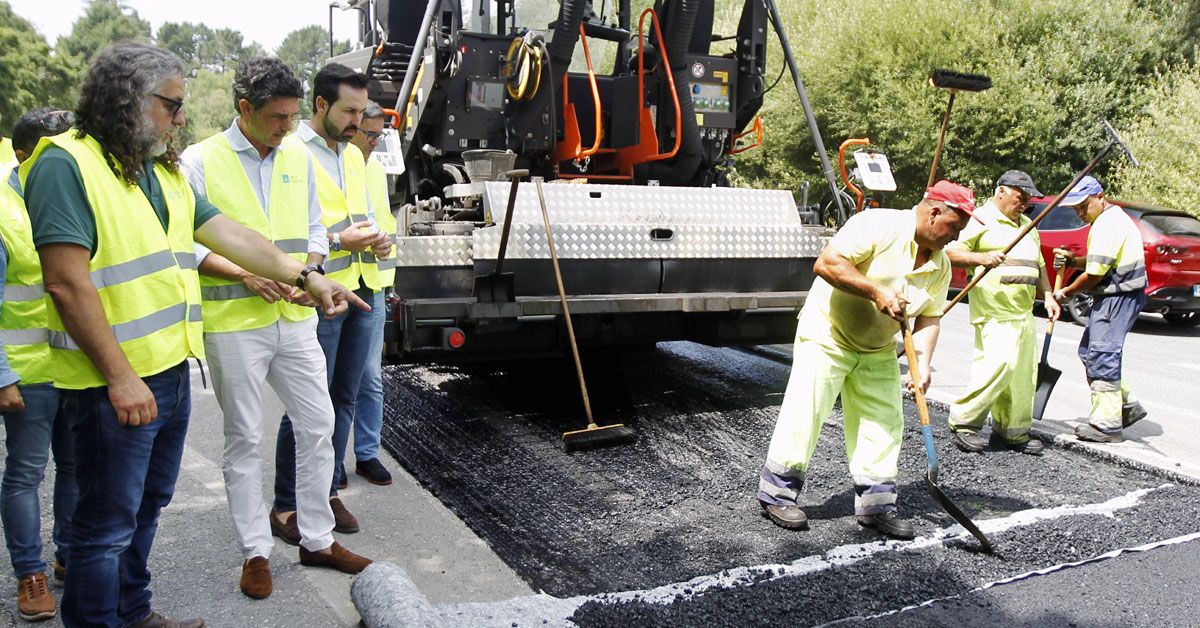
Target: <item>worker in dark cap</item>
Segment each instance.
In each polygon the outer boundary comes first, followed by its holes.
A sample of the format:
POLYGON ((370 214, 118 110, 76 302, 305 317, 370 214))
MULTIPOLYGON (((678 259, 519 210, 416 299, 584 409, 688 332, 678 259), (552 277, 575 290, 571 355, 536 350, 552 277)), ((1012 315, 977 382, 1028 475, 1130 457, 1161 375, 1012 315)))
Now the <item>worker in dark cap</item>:
POLYGON ((986 274, 970 293, 970 319, 974 328, 975 340, 970 382, 965 393, 952 404, 949 419, 955 445, 965 452, 982 452, 987 444, 980 435, 989 412, 993 418, 990 440, 998 446, 1038 456, 1044 450, 1043 442, 1030 436, 1037 374, 1035 320, 1032 311, 1035 300, 1042 296, 1049 320, 1056 320, 1062 311, 1052 293, 1036 230, 1031 230, 1014 245, 1007 255, 1003 252, 1032 220, 1023 214, 1032 196, 1042 196, 1028 173, 1011 169, 998 178, 993 197, 976 211, 983 223, 972 222, 945 251, 954 266, 972 268, 977 273, 986 268, 997 269, 986 274))
POLYGON ((894 538, 913 538, 913 525, 899 515, 897 507, 898 461, 904 425, 900 374, 894 348, 901 321, 915 316, 913 337, 922 378, 910 384, 928 389, 930 366, 951 273, 950 263, 941 249, 956 238, 974 211, 974 195, 965 187, 943 180, 926 190, 923 200, 911 211, 877 208, 864 210, 847 221, 813 265, 818 276, 799 316, 792 369, 760 479, 757 498, 765 516, 778 526, 793 530, 808 529, 807 517, 798 501, 822 425, 840 394, 847 456, 854 486, 857 523, 894 538))
POLYGON ((1136 223, 1123 209, 1107 200, 1102 185, 1093 177, 1085 176, 1072 189, 1060 204, 1073 207, 1080 219, 1091 225, 1085 258, 1079 258, 1065 249, 1055 249, 1055 264, 1083 269, 1070 284, 1058 291, 1057 299, 1061 301, 1081 292, 1092 294, 1093 302, 1078 353, 1085 367, 1091 393, 1091 407, 1088 422, 1075 428, 1075 434, 1081 440, 1110 443, 1123 442, 1123 430, 1148 415, 1122 378, 1122 359, 1124 340, 1145 304, 1145 289, 1148 284, 1141 233, 1136 223))

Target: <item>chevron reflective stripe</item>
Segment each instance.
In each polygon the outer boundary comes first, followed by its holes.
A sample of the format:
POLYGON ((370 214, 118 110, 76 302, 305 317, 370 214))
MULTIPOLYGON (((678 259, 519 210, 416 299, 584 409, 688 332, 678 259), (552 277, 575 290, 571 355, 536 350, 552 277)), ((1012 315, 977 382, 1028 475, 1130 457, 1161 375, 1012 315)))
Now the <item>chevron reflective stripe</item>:
MULTIPOLYGON (((198 321, 201 317, 200 305, 189 306, 185 303, 179 303, 141 318, 111 326, 116 342, 123 343, 145 337, 176 324, 188 321, 198 321)), ((81 349, 66 331, 50 331, 49 336, 49 343, 52 348, 76 351, 81 349)))
POLYGON ((175 253, 174 256, 178 265, 184 269, 189 269, 193 270, 197 268, 197 261, 194 253, 175 253))
POLYGON ((202 299, 212 301, 234 300, 244 298, 255 297, 259 296, 243 284, 227 284, 229 285, 209 286, 202 286, 201 291, 202 299))
POLYGON ((42 299, 44 295, 44 289, 42 284, 28 285, 9 284, 4 289, 3 300, 6 302, 27 302, 36 301, 42 299))
POLYGON ((1022 275, 1018 276, 1002 276, 1000 280, 1000 284, 1012 284, 1033 285, 1037 285, 1039 281, 1039 278, 1035 276, 1022 275))
POLYGON ((274 241, 274 245, 285 253, 291 254, 308 252, 308 240, 297 238, 295 239, 283 239, 274 241))
POLYGON ((1000 264, 1003 266, 1026 267, 1036 269, 1040 267, 1037 260, 1018 259, 1012 258, 1007 258, 1000 264))
MULTIPOLYGON (((169 250, 158 251, 158 252, 111 266, 94 270, 90 274, 93 285, 98 289, 131 281, 150 274, 175 266, 177 262, 175 254, 169 250)), ((192 254, 192 267, 195 267, 195 258, 192 254)))
POLYGON ((40 344, 48 342, 49 336, 48 330, 44 328, 34 328, 32 329, 10 329, 0 330, 0 340, 5 346, 28 345, 40 344))

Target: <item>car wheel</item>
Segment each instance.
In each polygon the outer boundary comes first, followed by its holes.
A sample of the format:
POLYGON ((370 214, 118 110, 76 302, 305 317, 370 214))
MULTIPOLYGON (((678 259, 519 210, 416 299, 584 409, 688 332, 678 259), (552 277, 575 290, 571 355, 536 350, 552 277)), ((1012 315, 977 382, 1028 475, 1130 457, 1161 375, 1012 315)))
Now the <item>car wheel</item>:
POLYGON ((1165 320, 1171 325, 1181 327, 1192 327, 1200 325, 1200 311, 1187 311, 1185 312, 1168 312, 1163 314, 1165 320))
POLYGON ((1065 308, 1071 319, 1077 324, 1082 326, 1086 326, 1092 309, 1093 299, 1091 295, 1082 293, 1074 295, 1070 298, 1065 308))

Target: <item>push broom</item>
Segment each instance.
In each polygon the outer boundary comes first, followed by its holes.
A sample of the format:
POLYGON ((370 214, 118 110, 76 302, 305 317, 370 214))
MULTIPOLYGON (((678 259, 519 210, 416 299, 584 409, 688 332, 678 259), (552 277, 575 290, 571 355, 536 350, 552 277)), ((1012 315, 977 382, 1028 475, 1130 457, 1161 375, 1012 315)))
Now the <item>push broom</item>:
POLYGON ((991 88, 992 84, 990 77, 983 75, 966 74, 942 69, 933 70, 930 80, 931 87, 949 90, 950 94, 940 132, 926 188, 933 187, 942 149, 947 131, 956 94, 961 91, 972 92, 980 92, 991 88))
POLYGON ((593 416, 563 281, 544 195, 541 177, 533 177, 539 201, 547 237, 549 251, 567 331, 568 339, 577 376, 588 425, 583 429, 564 432, 561 437, 564 450, 568 452, 630 443, 635 439, 636 433, 633 429, 622 424, 598 425, 593 416))

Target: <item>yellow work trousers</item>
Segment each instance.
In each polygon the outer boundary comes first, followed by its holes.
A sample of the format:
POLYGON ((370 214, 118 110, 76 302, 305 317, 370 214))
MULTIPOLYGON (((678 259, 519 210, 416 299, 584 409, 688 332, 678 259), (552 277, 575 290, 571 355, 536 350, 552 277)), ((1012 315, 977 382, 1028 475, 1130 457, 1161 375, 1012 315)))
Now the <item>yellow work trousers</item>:
POLYGON ((856 490, 855 514, 865 515, 895 508, 898 461, 904 424, 900 387, 900 374, 894 351, 859 353, 825 343, 796 339, 792 369, 760 481, 759 498, 770 503, 795 504, 823 425, 840 393, 842 402, 846 454, 856 490))
POLYGON ((975 343, 968 391, 952 405, 948 423, 952 429, 980 432, 990 411, 993 418, 993 435, 1012 443, 1028 442, 1032 419, 1033 402, 1036 389, 1037 361, 1034 318, 1031 314, 1024 318, 1013 320, 988 320, 975 324, 975 343))

